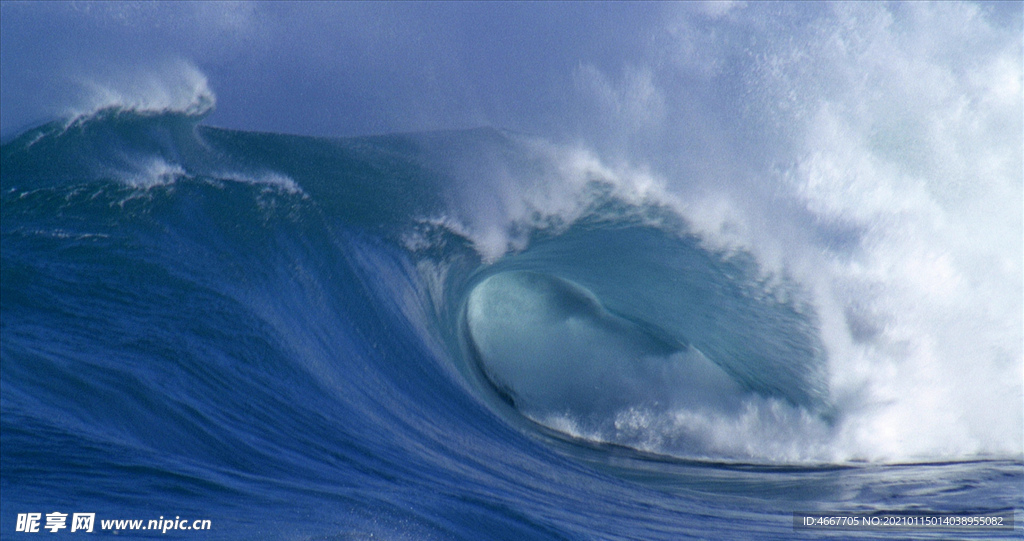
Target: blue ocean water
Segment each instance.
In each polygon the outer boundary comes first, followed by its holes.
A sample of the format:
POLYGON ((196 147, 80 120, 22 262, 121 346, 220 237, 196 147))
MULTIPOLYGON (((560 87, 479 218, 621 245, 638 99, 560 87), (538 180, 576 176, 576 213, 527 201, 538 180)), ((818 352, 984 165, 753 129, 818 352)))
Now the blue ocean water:
MULTIPOLYGON (((529 137, 493 129, 335 139, 234 131, 201 125, 205 107, 153 112, 114 107, 32 129, 3 144, 0 166, 2 417, 2 536, 14 538, 18 513, 96 513, 97 519, 211 519, 212 531, 120 531, 127 538, 298 539, 756 539, 893 538, 891 530, 838 531, 793 529, 793 512, 1013 513, 1024 521, 1024 462, 997 444, 900 455, 869 419, 878 411, 835 389, 825 309, 816 303, 815 290, 795 277, 771 271, 757 251, 724 246, 662 198, 633 196, 616 176, 595 166, 565 173, 566 158, 529 137), (515 184, 517 178, 545 179, 539 185, 515 184)), ((904 538, 1020 538, 1016 530, 901 530, 904 538)), ((862 343, 883 332, 853 313, 849 331, 862 343)))

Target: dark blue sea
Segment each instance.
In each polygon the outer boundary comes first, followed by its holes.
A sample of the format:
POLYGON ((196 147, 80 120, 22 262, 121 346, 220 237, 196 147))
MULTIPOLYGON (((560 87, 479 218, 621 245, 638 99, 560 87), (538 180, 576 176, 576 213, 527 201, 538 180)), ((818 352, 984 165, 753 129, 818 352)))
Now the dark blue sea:
MULTIPOLYGON (((227 130, 203 125, 203 109, 155 112, 113 107, 34 128, 3 143, 0 165, 2 418, 0 536, 13 539, 49 538, 48 513, 95 513, 94 533, 59 531, 68 537, 219 539, 614 540, 882 538, 947 539, 1020 538, 1021 529, 796 529, 793 512, 871 516, 1007 514, 1024 521, 1024 462, 997 444, 961 444, 963 423, 950 422, 947 434, 898 424, 882 405, 838 391, 826 308, 800 276, 774 271, 761 254, 717 239, 665 198, 572 152, 555 150, 530 136, 492 129, 344 138, 320 138, 227 130), (101 528, 104 519, 209 519, 209 531, 101 528), (19 533, 19 515, 40 513, 40 533, 19 533), (954 443, 933 446, 926 434, 954 443)), ((883 332, 851 314, 851 343, 865 343, 883 332)), ((920 400, 902 410, 931 417, 943 402, 920 400)))

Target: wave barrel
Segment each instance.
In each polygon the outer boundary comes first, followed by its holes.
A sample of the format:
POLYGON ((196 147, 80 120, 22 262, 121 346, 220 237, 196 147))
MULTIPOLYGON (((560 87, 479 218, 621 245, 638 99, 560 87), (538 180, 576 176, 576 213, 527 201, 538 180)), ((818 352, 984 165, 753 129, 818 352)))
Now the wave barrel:
POLYGON ((599 425, 628 408, 680 408, 722 411, 732 409, 739 400, 740 388, 724 371, 693 348, 607 311, 591 292, 574 283, 551 275, 522 271, 509 271, 490 276, 474 288, 468 298, 466 318, 469 334, 484 373, 502 395, 527 416, 539 421, 553 415, 567 415, 576 422, 599 425))

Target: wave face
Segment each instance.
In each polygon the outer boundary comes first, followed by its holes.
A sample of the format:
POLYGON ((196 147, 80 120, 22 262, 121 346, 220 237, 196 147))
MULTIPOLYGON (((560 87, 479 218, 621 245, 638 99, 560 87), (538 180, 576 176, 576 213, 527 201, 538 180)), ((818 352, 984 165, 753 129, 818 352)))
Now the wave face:
MULTIPOLYGON (((822 301, 821 285, 775 267, 756 249, 715 234, 646 175, 607 167, 590 154, 491 129, 332 140, 201 127, 191 110, 155 112, 109 106, 70 123, 57 122, 23 133, 2 148, 3 531, 13 528, 13 510, 54 506, 103 515, 175 514, 213 519, 222 538, 613 539, 681 539, 717 532, 724 538, 800 537, 792 528, 792 510, 918 509, 944 511, 1022 509, 1020 441, 951 434, 946 447, 899 446, 901 424, 882 434, 875 423, 930 397, 910 394, 907 402, 883 403, 852 393, 835 371, 857 371, 828 329, 836 308, 822 301)), ((853 304, 846 307, 846 343, 868 344, 882 355, 888 331, 853 304)), ((921 410, 922 426, 931 427, 933 410, 921 410)), ((979 352, 959 366, 987 361, 979 352)))

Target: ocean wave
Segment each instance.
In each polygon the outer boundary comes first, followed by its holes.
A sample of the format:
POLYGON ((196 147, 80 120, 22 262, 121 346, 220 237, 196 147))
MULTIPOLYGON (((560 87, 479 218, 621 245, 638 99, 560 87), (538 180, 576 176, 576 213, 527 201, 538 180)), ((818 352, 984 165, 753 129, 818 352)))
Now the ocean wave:
MULTIPOLYGON (((971 514, 1022 509, 1022 188, 1019 30, 996 19, 997 8, 967 4, 752 6, 722 4, 672 20, 650 41, 656 51, 636 65, 579 64, 573 81, 601 113, 582 122, 583 138, 538 137, 492 128, 324 139, 205 126, 215 100, 204 75, 186 61, 96 78, 90 98, 65 117, 5 141, 0 151, 0 242, 3 509, 19 514, 54 511, 127 517, 131 508, 214 519, 219 538, 410 537, 420 539, 559 539, 812 538, 822 532, 793 528, 794 510, 882 514, 899 511, 971 514)), ((971 538, 1015 537, 1014 530, 955 531, 971 538)))
MULTIPOLYGON (((642 169, 605 165, 594 154, 492 129, 338 140, 240 133, 180 123, 174 116, 143 116, 97 117, 69 131, 55 131, 27 146, 20 137, 4 147, 4 189, 18 191, 46 179, 70 185, 109 180, 145 190, 195 184, 218 188, 233 183, 300 197, 283 205, 296 215, 321 214, 354 228, 373 230, 406 255, 422 286, 414 296, 427 305, 412 324, 432 344, 445 344, 454 372, 463 374, 485 402, 509 400, 515 414, 577 436, 678 456, 775 462, 881 460, 1016 453, 1012 427, 986 438, 976 426, 949 437, 949 423, 973 425, 973 418, 949 419, 936 410, 930 419, 917 411, 908 432, 919 431, 912 445, 899 437, 886 437, 879 427, 928 401, 953 399, 973 403, 1013 378, 1012 349, 995 324, 982 331, 994 358, 976 359, 993 383, 976 392, 956 391, 944 374, 961 366, 949 353, 961 350, 935 333, 958 321, 955 314, 982 309, 962 299, 934 297, 963 270, 952 254, 904 256, 911 242, 887 256, 885 245, 870 240, 902 232, 907 220, 879 221, 844 245, 796 236, 788 248, 773 237, 762 242, 740 203, 719 193, 704 200, 684 198, 672 190, 670 182, 642 169), (593 317, 540 311, 498 316, 482 291, 504 278, 535 275, 583 292, 596 308, 593 317), (686 366, 721 372, 715 385, 698 385, 686 366), (894 259, 885 269, 867 265, 880 255, 894 259), (906 287, 926 284, 927 302, 906 287), (890 378, 916 366, 916 378, 890 378), (932 316, 920 317, 919 303, 931 307, 932 316), (644 350, 647 342, 663 344, 657 352, 644 350), (573 372, 597 379, 574 380, 573 372), (575 331, 582 337, 564 342, 575 331)), ((513 306, 544 304, 546 296, 503 294, 513 306)), ((916 246, 944 251, 935 236, 926 236, 916 246)), ((897 214, 907 217, 908 199, 896 199, 897 214)), ((283 203, 266 200, 258 205, 271 213, 283 203)), ((1013 400, 1012 385, 994 394, 1013 400)))

